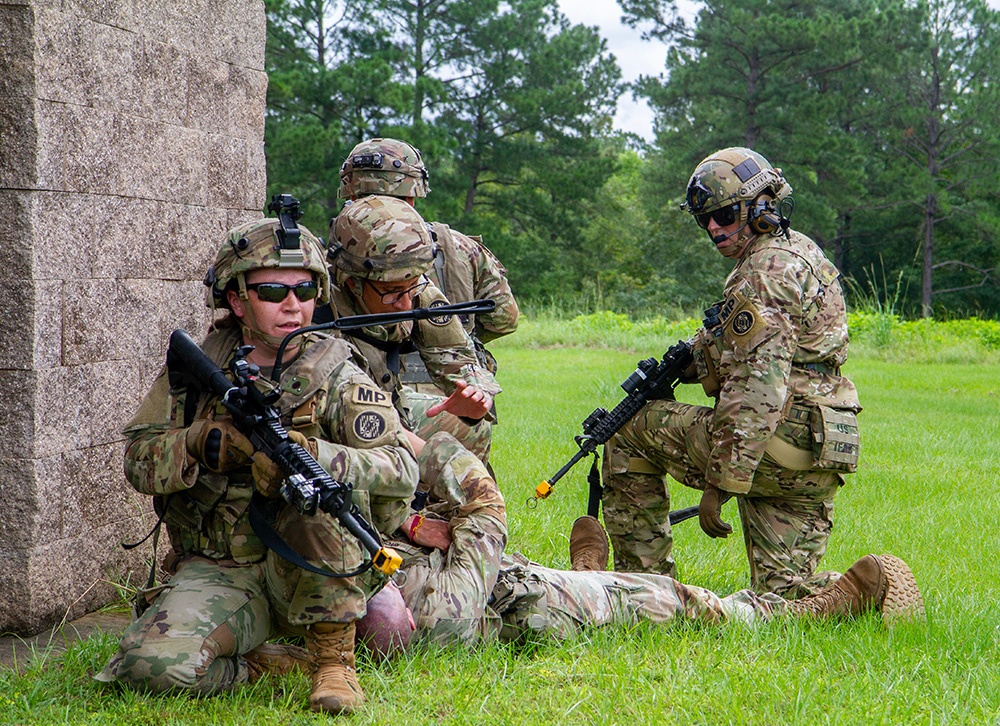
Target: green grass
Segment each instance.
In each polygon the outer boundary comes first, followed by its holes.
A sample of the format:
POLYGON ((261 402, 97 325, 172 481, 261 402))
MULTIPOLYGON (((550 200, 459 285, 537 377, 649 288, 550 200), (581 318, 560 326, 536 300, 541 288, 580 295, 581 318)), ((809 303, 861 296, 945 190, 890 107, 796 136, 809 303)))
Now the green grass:
MULTIPOLYGON (((925 340, 921 362, 882 352, 859 336, 859 351, 846 368, 862 393, 862 466, 837 496, 834 533, 823 566, 843 570, 866 552, 893 552, 910 562, 927 600, 928 622, 885 630, 874 615, 850 622, 776 622, 757 627, 640 626, 596 630, 568 643, 494 644, 471 651, 418 651, 388 664, 361 663, 360 678, 370 701, 350 723, 421 724, 654 724, 1000 724, 1000 533, 1000 383, 993 351, 974 340, 962 358, 940 341, 925 340)), ((621 320, 578 322, 576 331, 560 329, 573 321, 528 322, 518 336, 494 344, 505 392, 499 400, 501 423, 495 434, 493 461, 508 502, 512 547, 547 565, 568 566, 568 535, 572 521, 586 510, 586 460, 560 482, 552 496, 531 510, 526 503, 537 482, 551 474, 573 454, 580 421, 596 406, 612 407, 622 395, 618 385, 642 356, 657 355, 684 333, 666 325, 601 334, 600 325, 623 326, 621 320), (615 335, 628 352, 597 346, 615 335)), ((0 723, 145 724, 310 724, 330 721, 307 710, 308 682, 303 676, 269 679, 219 698, 151 697, 94 683, 89 677, 113 653, 117 640, 105 635, 70 647, 68 653, 0 674, 0 723)), ((683 579, 727 594, 748 583, 740 532, 723 541, 708 539, 693 520, 676 526, 676 555, 683 579)), ((674 507, 697 503, 697 492, 673 485, 674 507)), ((738 529, 734 504, 727 504, 723 515, 738 529)), ((694 387, 683 388, 683 400, 702 401, 694 387)))

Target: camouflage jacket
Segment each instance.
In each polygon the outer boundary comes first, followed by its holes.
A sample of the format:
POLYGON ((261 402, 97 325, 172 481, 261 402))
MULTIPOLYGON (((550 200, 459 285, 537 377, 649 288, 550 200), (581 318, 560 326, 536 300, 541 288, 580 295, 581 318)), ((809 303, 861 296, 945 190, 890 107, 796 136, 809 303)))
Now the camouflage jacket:
MULTIPOLYGON (((351 349, 337 338, 309 335, 298 358, 287 367, 282 379, 282 393, 277 402, 285 428, 298 430, 317 443, 319 463, 335 478, 353 484, 355 502, 373 525, 384 533, 397 529, 405 517, 419 476, 418 467, 391 403, 350 360, 351 349)), ((167 371, 163 370, 124 431, 128 441, 125 457, 125 475, 139 492, 157 496, 175 552, 246 563, 260 560, 266 551, 248 523, 248 507, 253 490, 249 466, 222 474, 208 472, 187 452, 184 413, 187 390, 170 388, 167 371)), ((224 370, 241 339, 237 329, 210 332, 202 347, 224 370)), ((218 418, 229 416, 217 398, 201 395, 194 418, 218 418)))
MULTIPOLYGON (((388 327, 378 326, 355 331, 339 331, 355 348, 358 354, 355 360, 382 389, 392 395, 395 403, 400 407, 403 397, 400 370, 406 370, 401 356, 414 350, 419 353, 433 382, 448 395, 455 390, 457 380, 463 380, 494 396, 502 390, 493 375, 478 363, 473 342, 455 315, 451 317, 400 323, 388 327)), ((355 299, 341 288, 334 287, 331 302, 335 318, 367 313, 357 307, 355 299)), ((448 301, 432 282, 413 302, 414 307, 428 307, 448 301)))
POLYGON ((763 236, 751 241, 726 282, 719 327, 701 336, 713 341, 721 389, 715 409, 707 484, 735 493, 747 493, 765 448, 792 404, 821 405, 854 411, 861 411, 855 386, 839 372, 847 358, 848 338, 845 301, 837 269, 810 238, 790 230, 790 236, 763 236))
POLYGON ((480 640, 496 637, 500 629, 499 617, 486 605, 501 569, 507 537, 506 511, 503 495, 480 461, 448 433, 438 432, 428 439, 419 457, 421 479, 429 488, 426 506, 422 514, 448 522, 453 542, 446 552, 413 544, 402 532, 390 543, 403 558, 402 571, 406 574, 403 595, 415 618, 418 638, 443 645, 456 642, 472 645, 480 640))
POLYGON ((436 222, 428 225, 433 239, 443 254, 435 257, 435 261, 428 275, 450 302, 456 303, 479 299, 491 299, 497 303, 493 312, 461 317, 462 323, 468 333, 483 343, 515 332, 519 315, 519 309, 506 278, 506 270, 478 236, 471 237, 452 229, 446 224, 436 222))

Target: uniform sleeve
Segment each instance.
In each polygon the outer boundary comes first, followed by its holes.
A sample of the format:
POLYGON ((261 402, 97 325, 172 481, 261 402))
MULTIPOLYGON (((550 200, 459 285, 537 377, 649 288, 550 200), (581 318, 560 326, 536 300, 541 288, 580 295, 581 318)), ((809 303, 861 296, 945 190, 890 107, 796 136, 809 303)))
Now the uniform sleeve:
POLYGON ((766 447, 782 418, 787 395, 792 358, 797 346, 802 306, 803 286, 796 278, 794 266, 771 265, 767 270, 750 269, 728 297, 723 308, 724 315, 720 372, 723 383, 715 410, 707 483, 725 491, 739 494, 749 491, 753 477, 766 447))
POLYGON ((383 532, 392 531, 402 523, 418 482, 419 472, 415 458, 408 444, 390 395, 378 387, 352 363, 346 361, 334 372, 329 394, 332 405, 327 405, 323 414, 323 427, 329 434, 328 438, 317 439, 318 461, 335 479, 351 483, 356 490, 367 493, 375 526, 383 532))
POLYGON ((429 500, 442 503, 453 529, 468 518, 474 516, 491 518, 502 531, 502 537, 506 539, 506 516, 505 503, 501 492, 481 461, 464 447, 452 436, 445 432, 438 432, 429 438, 418 458, 422 480, 429 483, 429 500))
POLYGON ((475 299, 491 299, 497 304, 493 312, 477 314, 475 320, 475 332, 478 339, 484 343, 510 334, 516 331, 519 317, 519 309, 506 277, 506 271, 496 257, 480 242, 473 240, 480 252, 476 259, 474 289, 475 299))
MULTIPOLYGON (((478 363, 473 342, 456 315, 437 319, 433 318, 418 321, 413 328, 412 339, 432 378, 449 396, 455 389, 457 380, 463 380, 495 397, 502 390, 491 373, 478 363)), ((430 307, 448 302, 433 284, 420 296, 420 305, 430 307)))
POLYGON ((167 375, 165 370, 157 379, 140 406, 139 410, 127 426, 125 432, 128 442, 125 454, 125 476, 136 490, 142 493, 152 495, 166 494, 190 488, 196 483, 199 469, 197 461, 188 454, 186 442, 186 428, 172 428, 172 407, 176 403, 170 395, 167 375))

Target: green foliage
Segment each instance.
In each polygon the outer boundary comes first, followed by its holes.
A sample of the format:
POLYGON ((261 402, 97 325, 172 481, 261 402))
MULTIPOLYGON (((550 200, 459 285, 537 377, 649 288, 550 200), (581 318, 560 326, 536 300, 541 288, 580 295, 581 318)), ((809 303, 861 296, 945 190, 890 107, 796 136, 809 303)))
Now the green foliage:
POLYGON ((612 132, 610 120, 623 89, 617 64, 596 29, 570 25, 554 0, 372 0, 268 0, 268 100, 266 134, 268 193, 292 192, 302 199, 306 225, 322 235, 337 207, 339 164, 357 141, 376 135, 401 137, 423 149, 434 193, 417 203, 422 215, 480 235, 507 267, 513 289, 521 301, 609 309, 637 316, 699 311, 717 299, 730 263, 720 257, 688 214, 679 210, 689 175, 699 160, 724 145, 752 145, 786 173, 797 203, 792 226, 814 238, 849 279, 879 266, 901 293, 892 312, 910 317, 931 312, 940 319, 1000 314, 1000 196, 988 161, 999 153, 1000 14, 980 0, 836 0, 811 4, 790 0, 703 0, 693 24, 682 21, 672 0, 619 0, 627 23, 666 48, 664 74, 639 79, 631 90, 649 101, 656 115, 656 142, 646 145, 612 132))
POLYGON ((996 225, 998 200, 992 176, 979 170, 983 159, 995 158, 1000 140, 996 119, 1000 37, 1000 15, 979 0, 842 0, 820 3, 762 0, 706 0, 692 28, 675 17, 671 0, 619 0, 629 23, 668 46, 666 75, 641 79, 636 87, 657 112, 657 139, 651 160, 662 169, 662 180, 652 182, 654 194, 664 188, 681 189, 696 160, 723 146, 751 145, 784 170, 798 201, 793 226, 815 238, 848 277, 882 260, 906 282, 901 308, 946 316, 969 311, 994 315, 999 309, 996 270, 1000 261, 1000 239, 996 225))

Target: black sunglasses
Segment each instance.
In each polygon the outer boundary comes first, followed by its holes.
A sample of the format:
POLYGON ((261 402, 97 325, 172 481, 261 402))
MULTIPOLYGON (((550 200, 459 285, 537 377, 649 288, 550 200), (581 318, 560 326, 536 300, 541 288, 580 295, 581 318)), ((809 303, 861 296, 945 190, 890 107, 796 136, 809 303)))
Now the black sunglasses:
POLYGON ((247 289, 256 291, 259 299, 265 302, 274 303, 279 303, 285 300, 290 291, 294 293, 297 299, 303 302, 317 298, 319 291, 318 283, 314 279, 291 285, 273 282, 250 283, 245 285, 247 289))
POLYGON ((722 227, 728 226, 736 221, 739 210, 739 203, 733 205, 720 208, 711 212, 695 215, 695 219, 701 228, 706 229, 713 218, 717 224, 722 227))

